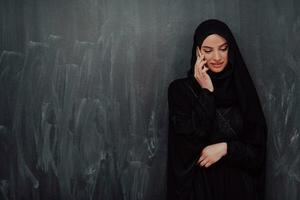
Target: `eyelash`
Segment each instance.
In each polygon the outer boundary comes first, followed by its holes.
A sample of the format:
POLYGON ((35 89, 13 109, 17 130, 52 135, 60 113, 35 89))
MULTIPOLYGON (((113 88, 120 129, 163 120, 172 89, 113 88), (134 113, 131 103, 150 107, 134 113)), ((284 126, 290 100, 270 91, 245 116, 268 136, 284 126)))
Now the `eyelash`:
MULTIPOLYGON (((213 51, 211 50, 207 50, 209 51, 204 50, 205 53, 209 53, 213 51)), ((219 49, 222 51, 225 51, 229 48, 227 47, 223 49, 219 49)))
POLYGON ((220 50, 225 51, 229 48, 227 47, 226 46, 225 48, 220 50))

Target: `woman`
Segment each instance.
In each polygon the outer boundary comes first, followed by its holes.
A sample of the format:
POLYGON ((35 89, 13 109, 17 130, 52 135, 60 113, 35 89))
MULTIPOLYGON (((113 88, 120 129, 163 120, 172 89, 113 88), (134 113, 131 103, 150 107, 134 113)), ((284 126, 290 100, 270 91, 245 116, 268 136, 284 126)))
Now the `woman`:
POLYGON ((232 33, 226 24, 218 20, 212 19, 203 22, 197 28, 194 35, 194 42, 192 50, 191 67, 187 78, 175 80, 170 84, 168 92, 169 110, 169 146, 168 169, 168 199, 177 200, 259 200, 264 199, 264 176, 267 127, 257 93, 232 33))

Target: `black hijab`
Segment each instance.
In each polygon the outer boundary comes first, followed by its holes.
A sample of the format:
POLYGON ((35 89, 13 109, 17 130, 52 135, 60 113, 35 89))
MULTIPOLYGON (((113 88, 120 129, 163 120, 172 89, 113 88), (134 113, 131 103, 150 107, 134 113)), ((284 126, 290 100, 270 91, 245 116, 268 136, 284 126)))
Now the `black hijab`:
POLYGON ((237 49, 238 50, 234 38, 230 30, 227 25, 222 22, 218 20, 213 19, 205 21, 198 26, 195 32, 194 37, 194 41, 192 51, 191 63, 191 67, 188 73, 189 77, 194 75, 194 66, 197 58, 195 54, 197 46, 200 48, 205 38, 212 34, 217 34, 222 37, 227 41, 229 49, 228 58, 228 63, 222 72, 215 73, 210 70, 207 72, 211 79, 214 87, 214 91, 213 93, 215 97, 217 107, 228 107, 236 102, 236 97, 234 85, 233 81, 234 61, 235 56, 233 55, 237 49))
POLYGON ((235 98, 229 98, 230 94, 234 92, 239 105, 240 105, 241 109, 246 120, 250 124, 254 124, 264 128, 266 132, 266 124, 265 120, 258 96, 254 85, 241 54, 234 37, 231 31, 227 25, 223 22, 219 20, 215 19, 210 19, 203 22, 199 25, 195 31, 194 36, 194 41, 192 49, 191 67, 188 73, 189 78, 194 76, 194 65, 196 61, 196 56, 195 54, 197 46, 201 46, 203 42, 206 37, 212 34, 217 34, 223 37, 227 41, 228 45, 228 64, 222 72, 218 73, 214 73, 209 70, 208 73, 211 78, 215 88, 215 95, 219 96, 220 99, 226 99, 232 102, 235 101, 235 98))
POLYGON ((211 19, 203 22, 198 26, 194 34, 194 41, 192 49, 191 67, 188 73, 188 77, 194 78, 194 65, 196 61, 196 56, 195 54, 197 46, 201 46, 206 37, 212 34, 217 34, 223 37, 227 41, 229 49, 228 50, 228 64, 222 72, 218 73, 208 72, 211 78, 215 88, 214 94, 217 100, 217 104, 222 104, 222 100, 224 104, 230 104, 237 101, 243 116, 244 122, 244 127, 243 138, 249 142, 264 148, 262 152, 264 154, 261 160, 257 160, 257 162, 262 164, 263 168, 261 171, 261 188, 263 191, 264 185, 265 151, 266 153, 265 145, 267 134, 267 127, 265 119, 255 87, 246 66, 234 37, 232 33, 226 24, 216 19, 211 19), (237 98, 229 97, 233 94, 237 98))

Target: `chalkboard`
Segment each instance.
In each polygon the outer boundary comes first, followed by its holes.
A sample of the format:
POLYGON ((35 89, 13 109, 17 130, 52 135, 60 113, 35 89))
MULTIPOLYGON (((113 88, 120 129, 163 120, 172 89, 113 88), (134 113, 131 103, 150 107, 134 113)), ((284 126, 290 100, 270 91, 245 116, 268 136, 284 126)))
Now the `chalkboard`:
POLYGON ((1 199, 30 200, 50 199, 77 200, 85 199, 126 200, 140 199, 147 200, 166 199, 166 174, 168 118, 167 89, 168 85, 173 79, 186 76, 191 55, 193 31, 201 21, 210 18, 217 18, 228 24, 235 36, 259 94, 268 123, 267 190, 266 199, 279 200, 298 200, 300 196, 300 165, 299 110, 300 14, 300 2, 289 0, 284 2, 277 0, 248 1, 236 0, 229 1, 223 0, 210 1, 206 0, 156 0, 152 1, 130 0, 125 1, 111 0, 29 0, 25 1, 13 0, 1 0, 0 5, 0 132, 0 195, 1 199))

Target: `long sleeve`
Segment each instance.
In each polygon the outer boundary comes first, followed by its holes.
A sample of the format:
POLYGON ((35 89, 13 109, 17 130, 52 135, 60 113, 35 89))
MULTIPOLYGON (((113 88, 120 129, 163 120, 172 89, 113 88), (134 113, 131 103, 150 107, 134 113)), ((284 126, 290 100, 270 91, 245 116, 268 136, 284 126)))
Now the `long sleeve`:
MULTIPOLYGON (((225 157, 226 161, 227 160, 232 164, 236 166, 240 167, 251 172, 255 172, 260 170, 263 165, 265 158, 265 150, 266 148, 265 143, 265 139, 263 138, 263 134, 255 134, 258 135, 262 135, 260 136, 262 137, 253 139, 249 138, 246 138, 242 140, 232 141, 228 141, 227 144, 227 154, 225 157)), ((253 130, 257 131, 261 131, 259 129, 253 130)))
POLYGON ((207 137, 207 128, 212 125, 212 122, 215 116, 215 112, 214 97, 209 91, 205 89, 201 92, 199 88, 187 88, 190 86, 185 84, 185 82, 175 81, 170 84, 168 91, 169 112, 171 124, 174 128, 174 134, 179 135, 183 135, 188 138, 195 139, 199 139, 203 138, 203 136, 207 137), (201 121, 196 121, 192 119, 198 119, 201 118, 201 121), (196 117, 193 115, 197 115, 196 117))
POLYGON ((168 160, 169 158, 168 166, 168 193, 169 199, 188 199, 196 180, 202 182, 199 179, 195 180, 196 175, 195 174, 199 167, 195 164, 199 158, 203 148, 208 145, 208 141, 211 124, 211 119, 215 112, 215 108, 211 102, 213 100, 213 96, 208 93, 198 96, 194 96, 193 92, 186 86, 184 78, 171 82, 168 91, 169 115, 169 153, 168 160), (203 109, 202 100, 207 100, 206 112, 203 109), (208 114, 211 117, 207 117, 208 114))

